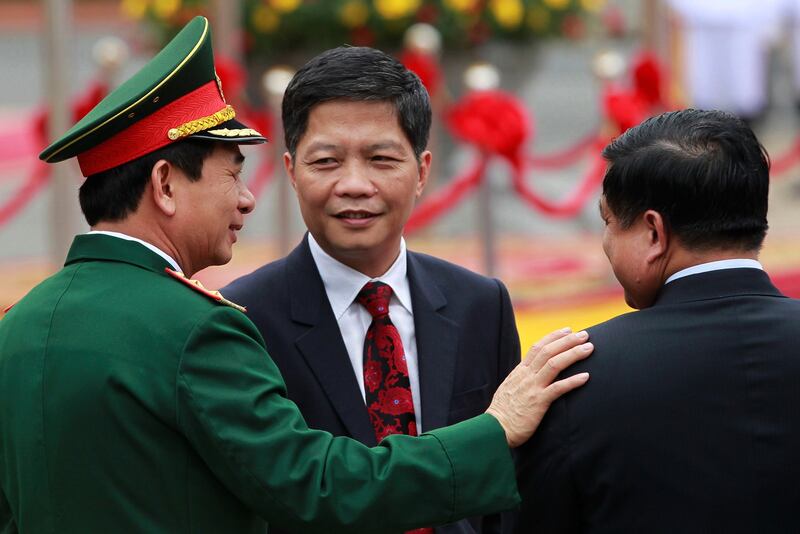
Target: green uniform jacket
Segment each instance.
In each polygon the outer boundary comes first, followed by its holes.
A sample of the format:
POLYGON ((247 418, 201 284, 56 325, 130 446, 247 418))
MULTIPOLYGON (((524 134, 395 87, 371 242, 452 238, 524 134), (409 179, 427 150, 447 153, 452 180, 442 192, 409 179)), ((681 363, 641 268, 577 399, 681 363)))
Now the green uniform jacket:
POLYGON ((75 238, 64 269, 36 287, 0 321, 0 532, 61 533, 141 532, 146 533, 264 533, 266 522, 302 532, 385 532, 446 523, 465 516, 480 515, 515 506, 519 502, 512 461, 501 426, 488 414, 416 438, 392 435, 372 450, 355 441, 308 429, 295 405, 287 399, 281 375, 265 351, 263 339, 245 315, 198 292, 165 273, 166 261, 140 244, 105 235, 86 235, 75 238))

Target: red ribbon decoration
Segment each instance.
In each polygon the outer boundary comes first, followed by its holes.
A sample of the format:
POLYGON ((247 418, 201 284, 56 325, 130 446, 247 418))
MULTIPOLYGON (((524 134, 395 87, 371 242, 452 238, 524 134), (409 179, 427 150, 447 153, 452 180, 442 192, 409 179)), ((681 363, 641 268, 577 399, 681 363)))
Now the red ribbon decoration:
POLYGON ((554 202, 544 198, 529 187, 525 181, 525 166, 524 161, 518 158, 509 161, 512 168, 512 183, 515 190, 522 199, 534 208, 551 217, 558 218, 574 217, 582 210, 596 189, 602 183, 605 173, 606 163, 598 150, 594 150, 592 163, 587 173, 584 177, 565 198, 558 202, 554 202))
MULTIPOLYGON (((0 208, 0 227, 8 222, 26 206, 49 181, 50 177, 50 167, 46 163, 36 160, 28 178, 0 208)), ((72 117, 74 121, 78 121, 106 96, 109 87, 103 82, 95 81, 84 94, 76 98, 72 103, 72 117)), ((33 127, 33 134, 36 138, 36 144, 43 148, 46 143, 49 112, 48 108, 43 108, 36 112, 32 120, 33 127)))
POLYGON ((770 168, 770 175, 773 180, 776 175, 780 175, 786 172, 800 161, 800 135, 795 140, 790 148, 783 154, 775 158, 772 162, 770 168))
POLYGON ((405 233, 410 234, 428 225, 451 209, 479 185, 483 178, 488 162, 488 157, 482 153, 478 160, 473 164, 471 169, 459 177, 452 180, 447 184, 425 198, 416 208, 405 225, 405 233))
POLYGON ((49 181, 50 175, 50 170, 49 165, 37 160, 30 175, 26 181, 0 208, 0 227, 10 221, 12 217, 24 208, 49 181))
POLYGON ((530 155, 527 160, 527 165, 533 168, 550 169, 562 168, 573 164, 587 151, 596 145, 598 141, 599 130, 595 129, 572 146, 554 153, 542 155, 530 155))

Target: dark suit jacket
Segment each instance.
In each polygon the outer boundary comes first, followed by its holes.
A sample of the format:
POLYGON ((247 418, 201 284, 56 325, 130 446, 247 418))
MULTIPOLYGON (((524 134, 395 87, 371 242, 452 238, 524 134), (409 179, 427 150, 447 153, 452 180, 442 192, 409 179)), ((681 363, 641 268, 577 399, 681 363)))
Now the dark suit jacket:
POLYGON ((591 357, 567 372, 590 371, 589 384, 554 403, 532 441, 520 451, 519 479, 523 500, 517 531, 544 533, 800 533, 800 301, 783 297, 762 270, 732 269, 688 276, 665 285, 653 307, 613 319, 588 330, 596 349, 591 357))
MULTIPOLYGON (((487 408, 495 390, 520 359, 520 346, 509 296, 503 284, 431 256, 408 251, 407 271, 410 285, 417 346, 423 431, 443 427, 481 413, 487 408)), ((338 326, 306 239, 286 257, 265 266, 223 288, 225 297, 247 307, 249 317, 257 326, 265 339, 268 351, 278 366, 286 383, 289 397, 296 402, 310 427, 326 430, 337 436, 349 436, 371 446, 376 444, 376 438, 338 326)), ((470 526, 463 521, 457 524, 437 529, 439 533, 472 532, 470 526)), ((495 517, 487 520, 487 531, 497 529, 499 520, 495 517)))

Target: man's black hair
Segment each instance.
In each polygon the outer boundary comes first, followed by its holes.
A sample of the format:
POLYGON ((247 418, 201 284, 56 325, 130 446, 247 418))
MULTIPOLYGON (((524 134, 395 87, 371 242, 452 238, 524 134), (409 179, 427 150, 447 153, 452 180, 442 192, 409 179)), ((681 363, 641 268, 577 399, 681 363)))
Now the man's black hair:
POLYGON ((671 230, 687 248, 707 250, 713 248, 756 250, 760 248, 768 228, 767 215, 769 180, 769 161, 767 153, 750 128, 740 118, 725 112, 688 109, 665 113, 647 120, 618 137, 603 150, 603 156, 609 163, 603 183, 603 193, 608 207, 624 229, 631 226, 644 211, 651 209, 660 213, 671 230))
POLYGON ((213 152, 215 143, 204 140, 185 139, 168 145, 125 164, 88 176, 79 191, 79 200, 81 209, 89 225, 94 226, 97 222, 106 221, 110 222, 124 220, 129 214, 135 212, 140 202, 153 167, 157 161, 164 159, 179 169, 192 181, 200 180, 204 160, 213 152))
POLYGON ((358 101, 389 101, 394 105, 400 125, 418 159, 427 146, 431 122, 431 107, 428 93, 418 77, 394 58, 378 50, 366 47, 339 47, 322 53, 305 64, 295 75, 288 86, 282 101, 282 115, 286 147, 294 158, 298 142, 307 128, 309 113, 314 106, 323 102, 339 99, 358 101))

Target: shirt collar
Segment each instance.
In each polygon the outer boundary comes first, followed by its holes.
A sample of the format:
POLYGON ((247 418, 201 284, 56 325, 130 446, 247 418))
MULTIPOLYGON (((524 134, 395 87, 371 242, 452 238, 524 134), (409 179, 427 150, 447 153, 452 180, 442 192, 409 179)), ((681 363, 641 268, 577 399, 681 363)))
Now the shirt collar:
POLYGON ((174 259, 160 249, 153 245, 138 238, 133 237, 123 233, 110 231, 95 230, 87 232, 87 235, 98 234, 106 235, 130 241, 138 242, 164 259, 170 264, 175 271, 182 272, 182 270, 174 259))
POLYGON ((333 258, 322 249, 309 232, 308 241, 310 251, 321 277, 334 315, 338 321, 341 316, 354 301, 365 284, 370 281, 381 281, 392 287, 393 293, 397 300, 408 312, 412 314, 410 287, 407 276, 407 253, 405 241, 401 236, 400 251, 397 258, 390 268, 382 275, 376 278, 371 278, 333 258))
POLYGON ((666 280, 665 285, 673 281, 688 276, 713 271, 738 268, 751 268, 763 270, 763 266, 757 260, 749 259, 728 259, 699 264, 679 271, 673 274, 666 280))

